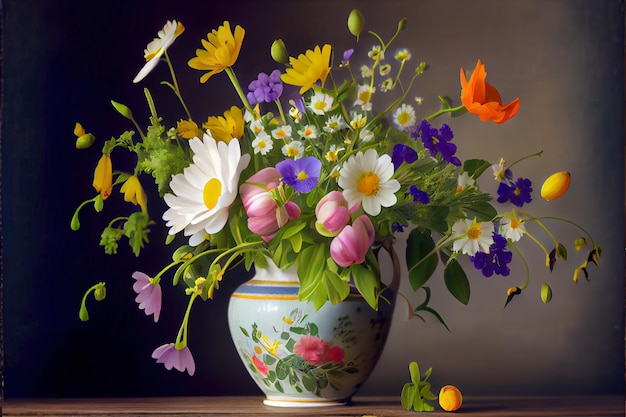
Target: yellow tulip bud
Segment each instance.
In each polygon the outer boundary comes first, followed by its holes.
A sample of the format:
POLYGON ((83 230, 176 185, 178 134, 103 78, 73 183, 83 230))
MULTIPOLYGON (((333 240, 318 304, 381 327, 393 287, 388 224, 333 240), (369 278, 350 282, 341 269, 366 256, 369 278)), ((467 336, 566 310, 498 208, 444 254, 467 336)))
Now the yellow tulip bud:
POLYGON ((549 176, 544 182, 541 189, 541 195, 546 201, 550 201, 558 198, 564 195, 567 191, 569 187, 571 180, 571 176, 569 172, 565 171, 560 171, 549 176))
POLYGON ((452 385, 447 385, 442 387, 439 394, 439 404, 443 410, 448 411, 456 411, 461 407, 462 403, 462 395, 459 389, 452 385))
POLYGON ((278 63, 283 64, 287 64, 289 61, 289 57, 284 41, 281 39, 277 39, 272 43, 270 53, 271 51, 271 57, 278 63))
POLYGON ((350 14, 348 20, 348 28, 351 34, 353 34, 358 39, 360 34, 363 29, 365 22, 364 17, 360 11, 356 9, 353 9, 350 14))
POLYGON ((75 145, 76 149, 86 149, 90 147, 94 142, 96 137, 92 134, 87 133, 77 138, 76 143, 75 145))

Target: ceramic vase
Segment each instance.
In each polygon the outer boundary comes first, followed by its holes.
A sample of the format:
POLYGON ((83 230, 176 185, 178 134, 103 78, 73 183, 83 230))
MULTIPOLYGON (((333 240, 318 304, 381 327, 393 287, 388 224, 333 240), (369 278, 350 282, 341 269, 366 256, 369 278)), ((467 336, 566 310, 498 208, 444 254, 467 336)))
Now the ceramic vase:
POLYGON ((334 305, 328 302, 317 312, 312 303, 298 301, 299 283, 295 268, 281 270, 269 259, 267 269, 256 268, 253 278, 238 287, 231 296, 228 308, 229 327, 234 344, 243 363, 250 375, 265 395, 264 403, 271 406, 286 407, 315 407, 347 404, 372 371, 382 352, 390 326, 396 294, 390 288, 385 289, 384 295, 389 302, 381 301, 378 310, 373 310, 354 288, 345 301, 334 305))

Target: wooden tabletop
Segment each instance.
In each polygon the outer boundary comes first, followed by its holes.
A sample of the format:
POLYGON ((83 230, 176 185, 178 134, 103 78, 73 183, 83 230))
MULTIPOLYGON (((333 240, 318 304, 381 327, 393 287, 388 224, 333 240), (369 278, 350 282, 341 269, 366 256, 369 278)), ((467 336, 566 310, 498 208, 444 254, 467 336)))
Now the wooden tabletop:
MULTIPOLYGON (((416 412, 403 410, 397 397, 356 397, 351 405, 316 408, 289 408, 269 407, 262 404, 262 397, 236 397, 181 397, 66 399, 59 398, 47 399, 4 399, 2 416, 104 416, 109 415, 176 416, 207 415, 216 416, 251 415, 330 416, 370 416, 381 417, 404 416, 417 416, 416 412)), ((579 416, 624 416, 625 405, 623 396, 577 396, 575 397, 466 397, 460 411, 463 416, 498 417, 579 416)), ((451 415, 436 407, 436 411, 423 415, 438 416, 451 415)))

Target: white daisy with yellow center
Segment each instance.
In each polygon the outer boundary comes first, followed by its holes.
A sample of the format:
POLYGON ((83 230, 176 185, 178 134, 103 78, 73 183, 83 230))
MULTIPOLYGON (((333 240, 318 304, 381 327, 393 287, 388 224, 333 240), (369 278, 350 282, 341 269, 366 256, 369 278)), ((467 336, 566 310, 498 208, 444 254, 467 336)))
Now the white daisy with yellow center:
POLYGON ((453 248, 454 252, 462 251, 461 252, 470 256, 474 256, 478 252, 489 253, 490 247, 493 243, 493 238, 494 226, 492 222, 478 222, 475 220, 463 219, 458 220, 452 227, 452 239, 454 239, 453 248))
POLYGON ((173 20, 171 21, 167 21, 163 28, 157 34, 158 37, 153 39, 146 47, 144 51, 144 55, 146 60, 145 64, 133 80, 133 83, 137 83, 150 73, 158 63, 161 57, 178 36, 184 32, 184 26, 179 22, 173 20))
POLYGON ((272 130, 271 133, 273 138, 285 141, 291 139, 292 135, 292 129, 290 125, 282 125, 272 130))
POLYGON ((298 131, 298 134, 302 136, 303 138, 308 139, 316 139, 318 136, 318 131, 316 126, 312 125, 306 125, 302 130, 298 131))
POLYGON ((502 217, 500 221, 500 226, 501 234, 506 238, 513 242, 517 242, 521 239, 525 232, 525 228, 524 221, 519 219, 515 214, 510 214, 502 217))
POLYGON ((169 208, 163 215, 171 236, 183 230, 185 236, 189 236, 189 244, 194 247, 204 241, 206 233, 213 234, 221 231, 228 219, 228 212, 229 208, 237 196, 238 190, 238 182, 242 171, 249 165, 250 155, 242 155, 238 139, 232 139, 228 144, 222 141, 218 143, 210 134, 205 133, 202 140, 197 137, 189 140, 190 147, 193 152, 193 164, 184 169, 183 173, 175 175, 169 184, 172 192, 165 195, 164 199, 169 208))
POLYGON ((396 125, 402 130, 404 130, 414 125, 416 119, 415 112, 412 106, 407 104, 403 104, 393 113, 393 119, 396 125))
POLYGON ((381 156, 373 149, 369 149, 365 153, 359 152, 348 159, 343 165, 339 173, 338 185, 343 189, 343 194, 350 208, 360 201, 365 212, 370 215, 375 216, 381 213, 381 207, 392 207, 397 201, 396 193, 400 188, 400 183, 396 180, 391 178, 394 172, 391 156, 385 154, 381 156))
POLYGON ((253 149, 255 154, 266 155, 273 147, 273 142, 271 138, 266 132, 262 131, 257 134, 255 138, 252 142, 253 149))
POLYGON ((301 158, 304 154, 304 147, 301 141, 294 140, 287 144, 282 147, 281 150, 284 156, 295 160, 301 158))
POLYGON ((332 106, 334 101, 333 97, 327 94, 320 92, 316 92, 311 98, 311 102, 309 107, 314 113, 319 115, 323 115, 330 110, 332 106))
POLYGON ((377 88, 373 87, 371 88, 369 84, 357 85, 356 99, 354 103, 355 106, 360 105, 363 112, 364 111, 372 111, 372 106, 371 99, 377 88))
POLYGON ((331 115, 327 120, 323 129, 325 132, 332 133, 336 132, 343 129, 347 128, 347 124, 340 115, 331 115))

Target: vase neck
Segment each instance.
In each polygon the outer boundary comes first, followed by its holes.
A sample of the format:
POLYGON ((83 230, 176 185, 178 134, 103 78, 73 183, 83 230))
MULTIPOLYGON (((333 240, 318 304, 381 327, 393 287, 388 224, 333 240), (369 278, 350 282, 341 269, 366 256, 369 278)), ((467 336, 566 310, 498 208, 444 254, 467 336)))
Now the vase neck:
POLYGON ((296 266, 294 265, 285 270, 278 267, 272 260, 268 258, 266 267, 260 267, 255 263, 255 273, 253 280, 275 282, 294 282, 299 283, 296 266))

